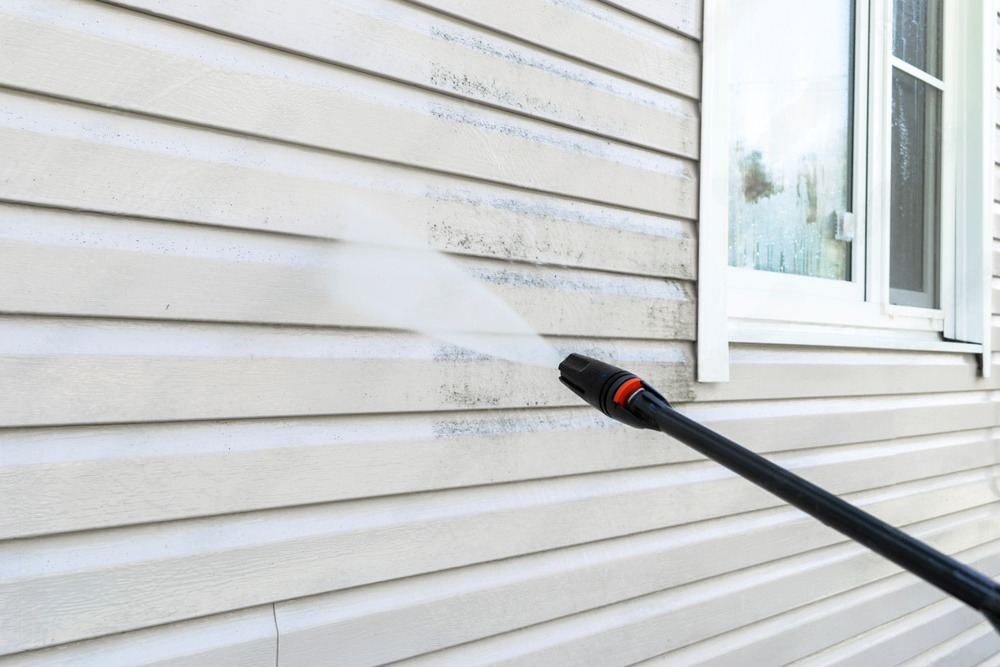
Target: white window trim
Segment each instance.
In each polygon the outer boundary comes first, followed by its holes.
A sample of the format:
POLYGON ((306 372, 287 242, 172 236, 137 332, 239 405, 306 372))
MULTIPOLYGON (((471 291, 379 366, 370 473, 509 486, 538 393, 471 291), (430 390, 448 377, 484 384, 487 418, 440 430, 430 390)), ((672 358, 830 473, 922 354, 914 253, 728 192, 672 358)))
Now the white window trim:
MULTIPOLYGON (((951 214, 942 218, 940 310, 890 305, 888 283, 869 265, 866 288, 856 281, 842 283, 799 277, 789 282, 784 275, 728 267, 728 83, 725 75, 728 59, 727 0, 705 0, 703 39, 700 214, 699 237, 697 376, 700 382, 729 381, 729 342, 938 351, 981 354, 983 376, 989 376, 990 362, 992 259, 993 75, 995 10, 990 0, 962 0, 966 9, 959 24, 955 1, 945 2, 952 43, 966 45, 959 53, 944 53, 944 80, 967 91, 962 98, 945 96, 943 137, 954 136, 957 120, 964 119, 963 141, 941 153, 943 174, 957 187, 942 187, 942 208, 951 214), (966 267, 966 280, 954 280, 955 266, 966 267), (866 289, 866 302, 857 297, 859 290, 866 289)), ((855 211, 876 211, 887 222, 888 202, 881 196, 885 174, 876 170, 888 163, 888 145, 882 128, 888 127, 890 110, 881 93, 889 88, 883 85, 869 86, 867 79, 858 86, 859 91, 873 90, 872 99, 856 94, 855 104, 869 105, 869 115, 883 117, 883 123, 867 123, 872 136, 855 132, 856 150, 865 150, 865 140, 887 152, 879 161, 868 158, 869 174, 855 174, 854 194, 868 203, 855 211)), ((890 74, 890 57, 881 47, 892 28, 878 10, 883 0, 871 0, 875 5, 874 22, 884 32, 869 57, 879 68, 868 67, 883 76, 890 74)), ((880 238, 856 239, 861 245, 854 256, 869 262, 886 252, 889 224, 883 223, 880 238)), ((859 2, 857 21, 865 21, 861 34, 867 33, 867 1, 859 2)))

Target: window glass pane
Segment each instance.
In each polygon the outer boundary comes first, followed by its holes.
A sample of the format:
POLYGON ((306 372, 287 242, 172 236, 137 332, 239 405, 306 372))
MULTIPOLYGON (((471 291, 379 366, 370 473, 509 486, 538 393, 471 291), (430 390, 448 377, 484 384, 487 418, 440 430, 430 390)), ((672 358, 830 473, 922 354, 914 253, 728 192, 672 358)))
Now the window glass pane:
POLYGON ((840 280, 851 279, 852 231, 844 226, 844 213, 851 210, 853 2, 845 0, 730 0, 731 29, 729 66, 730 80, 729 206, 730 264, 739 267, 840 280))
POLYGON ((942 12, 942 0, 893 0, 893 55, 937 78, 941 78, 942 12))
POLYGON ((894 68, 892 86, 890 258, 890 299, 892 303, 926 307, 937 307, 937 270, 939 249, 941 117, 941 94, 939 90, 905 73, 894 68))

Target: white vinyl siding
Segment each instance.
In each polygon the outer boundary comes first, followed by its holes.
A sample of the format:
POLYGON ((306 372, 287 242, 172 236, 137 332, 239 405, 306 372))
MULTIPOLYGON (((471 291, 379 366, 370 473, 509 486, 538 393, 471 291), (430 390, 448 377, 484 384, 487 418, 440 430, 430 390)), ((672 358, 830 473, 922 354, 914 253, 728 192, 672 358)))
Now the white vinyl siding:
MULTIPOLYGON (((669 526, 674 480, 650 472, 694 455, 666 449, 652 433, 620 432, 555 382, 555 371, 492 361, 347 313, 325 295, 314 250, 342 232, 336 212, 347 199, 406 225, 479 279, 561 349, 612 358, 659 382, 676 401, 692 399, 698 47, 692 37, 600 3, 531 3, 533 11, 573 17, 579 30, 606 37, 549 49, 542 36, 481 28, 482 17, 451 18, 441 11, 404 2, 168 3, 12 0, 0 11, 0 285, 0 484, 3 490, 0 651, 15 662, 85 660, 274 663, 280 618, 275 603, 333 591, 376 592, 388 580, 413 581, 423 597, 443 571, 504 574, 496 561, 549 550, 563 563, 583 545, 669 526), (612 43, 640 46, 649 59, 632 64, 612 43)), ((571 598, 538 620, 586 609, 591 600, 571 598)), ((491 625, 487 614, 466 641, 512 628, 491 625)), ((629 591, 608 587, 606 601, 628 598, 629 591)), ((697 5, 687 3, 681 21, 690 24, 697 5)), ((399 644, 417 653, 442 647, 399 644)))
POLYGON ((610 423, 557 383, 555 371, 484 358, 344 312, 315 287, 324 275, 311 253, 343 231, 333 209, 351 199, 409 227, 508 302, 557 348, 606 358, 646 377, 686 413, 992 575, 1000 573, 994 474, 1000 378, 978 379, 972 355, 734 344, 730 384, 694 383, 701 2, 516 0, 500 5, 473 0, 179 1, 9 0, 0 9, 0 409, 0 664, 267 664, 380 663, 408 658, 429 663, 608 664, 752 664, 857 655, 882 663, 937 655, 975 662, 1000 653, 996 635, 941 593, 674 441, 610 423))

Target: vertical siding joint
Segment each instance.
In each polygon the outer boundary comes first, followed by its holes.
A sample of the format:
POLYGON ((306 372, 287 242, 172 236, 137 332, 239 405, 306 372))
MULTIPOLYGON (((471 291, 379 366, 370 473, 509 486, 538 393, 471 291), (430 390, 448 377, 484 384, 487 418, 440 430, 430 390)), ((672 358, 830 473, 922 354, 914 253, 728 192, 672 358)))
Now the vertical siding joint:
POLYGON ((274 662, 275 667, 279 667, 280 662, 279 652, 280 648, 280 636, 276 614, 276 602, 271 604, 272 615, 275 631, 275 639, 274 662))

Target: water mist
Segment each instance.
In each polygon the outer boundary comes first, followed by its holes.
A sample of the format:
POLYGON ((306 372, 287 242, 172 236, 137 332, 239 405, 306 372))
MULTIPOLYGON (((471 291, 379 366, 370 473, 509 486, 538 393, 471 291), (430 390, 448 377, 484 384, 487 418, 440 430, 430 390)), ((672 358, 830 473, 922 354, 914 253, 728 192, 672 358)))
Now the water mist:
POLYGON ((556 369, 562 357, 556 349, 535 332, 525 320, 475 278, 464 271, 454 259, 430 247, 412 231, 385 217, 353 205, 343 215, 338 235, 341 239, 331 245, 323 261, 327 269, 327 288, 335 301, 380 326, 409 330, 489 356, 556 369))

